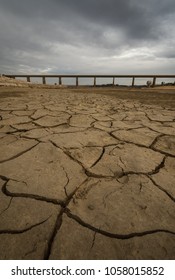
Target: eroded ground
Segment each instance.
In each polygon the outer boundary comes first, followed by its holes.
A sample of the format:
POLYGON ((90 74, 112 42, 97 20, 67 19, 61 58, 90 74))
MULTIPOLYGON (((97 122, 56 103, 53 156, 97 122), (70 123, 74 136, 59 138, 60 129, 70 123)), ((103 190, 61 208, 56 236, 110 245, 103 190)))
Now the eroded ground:
POLYGON ((175 112, 174 108, 175 100, 175 95, 173 91, 168 94, 160 95, 146 91, 138 96, 138 92, 123 92, 107 89, 49 89, 26 89, 0 88, 0 235, 0 259, 175 259, 175 112), (153 98, 151 103, 151 93, 153 98))

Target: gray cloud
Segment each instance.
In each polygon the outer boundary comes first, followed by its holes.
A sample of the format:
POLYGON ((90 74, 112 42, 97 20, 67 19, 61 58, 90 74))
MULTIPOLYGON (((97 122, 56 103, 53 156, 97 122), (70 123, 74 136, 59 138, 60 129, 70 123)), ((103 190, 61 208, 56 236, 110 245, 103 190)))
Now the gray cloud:
MULTIPOLYGON (((145 1, 135 0, 100 0, 96 1, 92 0, 85 1, 81 0, 12 0, 0 0, 0 57, 1 67, 0 72, 40 72, 44 71, 51 72, 110 72, 120 71, 126 73, 130 69, 137 72, 155 71, 159 72, 163 71, 163 59, 175 59, 172 47, 175 42, 175 33, 173 29, 175 22, 175 4, 174 0, 149 0, 145 1), (117 68, 120 62, 120 69, 117 68)), ((171 73, 175 70, 172 66, 172 60, 169 68, 171 73)), ((168 71, 168 67, 166 63, 166 71, 168 71)))

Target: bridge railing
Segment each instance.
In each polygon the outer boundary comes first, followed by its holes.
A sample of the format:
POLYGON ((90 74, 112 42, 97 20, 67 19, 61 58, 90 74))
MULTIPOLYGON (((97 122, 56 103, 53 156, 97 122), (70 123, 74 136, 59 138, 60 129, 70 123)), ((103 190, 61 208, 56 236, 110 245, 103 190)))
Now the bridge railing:
POLYGON ((175 75, 82 75, 72 74, 74 75, 68 74, 63 75, 49 74, 30 75, 28 74, 4 74, 2 75, 11 78, 26 78, 27 80, 27 82, 31 82, 31 78, 41 78, 43 84, 46 84, 46 78, 57 78, 58 80, 58 84, 61 85, 62 85, 63 78, 74 78, 75 80, 75 85, 78 86, 79 86, 79 79, 82 78, 93 78, 93 85, 96 86, 97 84, 96 79, 99 78, 110 78, 112 79, 112 83, 110 83, 114 86, 117 78, 131 78, 131 85, 134 86, 136 85, 136 77, 137 79, 142 78, 148 78, 149 80, 152 79, 152 81, 151 85, 154 86, 156 85, 156 79, 159 78, 166 78, 164 79, 170 78, 174 78, 175 80, 175 75))

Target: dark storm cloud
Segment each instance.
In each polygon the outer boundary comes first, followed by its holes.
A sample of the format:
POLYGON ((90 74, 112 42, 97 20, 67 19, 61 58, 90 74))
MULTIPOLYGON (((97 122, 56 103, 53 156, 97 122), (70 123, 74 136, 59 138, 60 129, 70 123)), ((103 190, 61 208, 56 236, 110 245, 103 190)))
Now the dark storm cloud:
POLYGON ((14 1, 1 0, 0 2, 3 9, 17 16, 28 19, 60 20, 70 23, 75 23, 77 18, 86 20, 89 22, 104 26, 109 26, 113 28, 119 27, 126 31, 128 36, 143 38, 153 36, 152 28, 156 26, 158 31, 159 23, 164 17, 175 12, 175 0, 146 0, 100 0, 96 1, 92 0, 85 1, 81 0, 32 0, 28 1, 22 0, 12 0, 14 1))
POLYGON ((157 58, 174 58, 173 50, 167 46, 175 44, 175 34, 173 29, 175 9, 175 0, 169 0, 96 0, 98 1, 90 0, 86 1, 80 0, 10 0, 0 0, 0 54, 1 68, 8 71, 10 67, 18 70, 26 65, 29 69, 40 71, 56 71, 71 71, 70 64, 75 65, 71 67, 78 70, 82 69, 86 70, 91 69, 91 66, 101 69, 107 61, 111 61, 111 69, 113 69, 115 60, 122 58, 129 61, 130 57, 135 56, 136 62, 142 59, 148 61, 157 58), (93 62, 96 58, 96 64, 93 62))

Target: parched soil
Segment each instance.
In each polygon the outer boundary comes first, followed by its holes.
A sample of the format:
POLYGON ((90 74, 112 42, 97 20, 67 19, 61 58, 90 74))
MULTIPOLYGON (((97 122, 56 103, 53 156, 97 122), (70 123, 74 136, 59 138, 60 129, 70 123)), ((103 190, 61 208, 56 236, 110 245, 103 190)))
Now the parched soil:
POLYGON ((175 102, 175 87, 140 88, 104 87, 71 87, 59 88, 16 87, 0 86, 0 259, 108 259, 175 259, 175 102))
POLYGON ((91 87, 74 89, 78 92, 83 92, 90 93, 92 92, 114 97, 126 100, 126 99, 139 101, 141 103, 153 105, 153 104, 163 106, 161 107, 166 107, 168 106, 172 108, 175 108, 175 86, 166 86, 158 87, 159 86, 152 88, 142 87, 144 88, 138 87, 133 88, 131 87, 101 87, 96 87, 94 91, 94 87, 90 88, 91 87))

